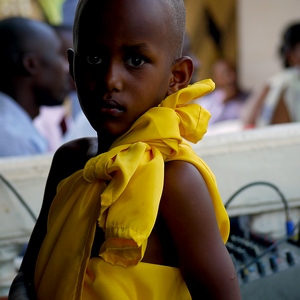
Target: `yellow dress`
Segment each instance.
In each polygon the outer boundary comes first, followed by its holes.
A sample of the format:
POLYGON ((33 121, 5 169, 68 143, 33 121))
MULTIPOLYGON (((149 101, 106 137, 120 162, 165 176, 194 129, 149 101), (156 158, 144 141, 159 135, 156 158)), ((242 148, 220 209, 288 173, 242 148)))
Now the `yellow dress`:
MULTIPOLYGON (((110 299, 102 290, 97 289, 98 284, 91 284, 95 278, 102 274, 101 268, 119 267, 111 269, 117 272, 123 268, 124 272, 133 273, 137 270, 144 271, 144 264, 140 262, 143 257, 149 236, 155 223, 163 187, 165 162, 175 160, 183 160, 194 164, 202 175, 208 187, 213 203, 220 232, 225 243, 229 233, 229 220, 218 191, 214 176, 208 167, 194 152, 184 139, 196 143, 202 138, 206 131, 210 114, 198 105, 186 103, 213 90, 215 84, 210 80, 204 80, 179 91, 169 96, 157 107, 152 108, 139 118, 126 133, 115 141, 108 152, 100 154, 87 162, 83 170, 78 171, 60 183, 49 213, 47 233, 38 256, 35 273, 35 283, 38 299, 46 300, 51 299, 110 299), (91 249, 95 233, 95 224, 98 219, 98 224, 105 232, 105 241, 102 245, 97 260, 90 260, 91 249), (90 288, 98 295, 94 298, 86 296, 90 288)), ((157 299, 163 299, 159 294, 159 287, 149 282, 149 287, 158 294, 157 299)), ((169 267, 152 265, 151 268, 157 272, 169 267)), ((170 268, 173 275, 179 274, 177 269, 170 268)), ((118 293, 112 299, 124 299, 118 293)), ((145 285, 136 289, 146 290, 145 285)), ((125 282, 129 279, 119 275, 125 282)), ((185 294, 187 290, 183 283, 183 290, 185 294)), ((173 299, 191 299, 178 297, 173 299)), ((146 275, 141 273, 141 277, 146 275)))
POLYGON ((184 281, 178 268, 174 268, 165 266, 150 264, 141 262, 134 267, 126 268, 106 263, 102 258, 93 258, 89 261, 85 277, 82 300, 111 300, 115 299, 130 300, 191 300, 191 297, 184 281))

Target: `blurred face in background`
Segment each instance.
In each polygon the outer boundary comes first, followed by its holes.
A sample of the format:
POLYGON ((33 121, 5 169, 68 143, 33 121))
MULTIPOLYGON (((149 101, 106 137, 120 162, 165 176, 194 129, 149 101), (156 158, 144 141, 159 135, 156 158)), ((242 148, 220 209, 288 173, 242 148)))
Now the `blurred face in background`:
POLYGON ((70 88, 68 68, 68 64, 66 58, 62 53, 62 44, 60 40, 53 29, 51 28, 45 31, 43 36, 39 42, 39 47, 35 50, 35 54, 39 62, 39 69, 35 79, 34 91, 40 105, 51 106, 62 104, 70 88))
POLYGON ((213 79, 215 83, 217 88, 222 88, 231 85, 235 85, 236 83, 236 72, 234 68, 229 62, 222 60, 220 60, 215 63, 212 69, 212 79, 213 79))
POLYGON ((299 42, 292 48, 287 55, 287 59, 288 59, 290 65, 293 66, 299 66, 300 68, 300 42, 299 42))

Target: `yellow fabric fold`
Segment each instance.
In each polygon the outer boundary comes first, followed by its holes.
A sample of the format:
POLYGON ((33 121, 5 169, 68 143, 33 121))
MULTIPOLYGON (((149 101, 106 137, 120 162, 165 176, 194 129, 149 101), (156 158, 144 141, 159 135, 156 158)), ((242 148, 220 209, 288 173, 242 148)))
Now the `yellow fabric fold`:
POLYGON ((143 258, 148 238, 153 228, 157 214, 163 187, 164 175, 164 162, 174 160, 184 160, 192 163, 198 168, 207 183, 213 202, 221 234, 225 243, 229 232, 229 226, 228 217, 219 194, 214 176, 206 165, 193 151, 183 138, 193 142, 199 141, 206 131, 210 114, 198 105, 186 103, 213 90, 214 84, 210 79, 194 84, 167 97, 159 107, 152 108, 139 118, 126 133, 115 141, 110 150, 89 160, 84 169, 78 171, 61 182, 58 187, 56 196, 50 210, 48 222, 48 231, 40 251, 37 262, 35 276, 35 284, 39 299, 81 299, 83 279, 88 262, 95 232, 96 222, 104 229, 106 242, 101 246, 99 255, 108 263, 127 267, 135 265, 143 258))

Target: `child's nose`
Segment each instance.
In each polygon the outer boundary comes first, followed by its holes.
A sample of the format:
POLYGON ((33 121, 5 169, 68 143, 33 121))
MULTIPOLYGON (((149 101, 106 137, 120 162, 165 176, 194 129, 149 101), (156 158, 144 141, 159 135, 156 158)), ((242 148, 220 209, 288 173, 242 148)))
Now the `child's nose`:
POLYGON ((122 64, 118 62, 111 62, 109 66, 108 67, 107 72, 105 78, 106 84, 109 91, 113 91, 113 90, 117 91, 121 91, 123 86, 122 76, 122 72, 124 67, 123 64, 122 64))

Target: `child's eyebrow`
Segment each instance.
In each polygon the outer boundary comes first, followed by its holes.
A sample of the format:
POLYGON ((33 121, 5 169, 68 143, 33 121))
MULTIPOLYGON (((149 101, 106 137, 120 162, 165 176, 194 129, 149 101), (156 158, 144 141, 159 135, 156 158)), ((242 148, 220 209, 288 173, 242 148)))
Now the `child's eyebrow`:
POLYGON ((152 50, 150 46, 146 43, 139 43, 137 44, 131 44, 125 45, 122 47, 126 52, 126 50, 129 51, 127 50, 133 51, 131 50, 145 52, 150 52, 152 50))

